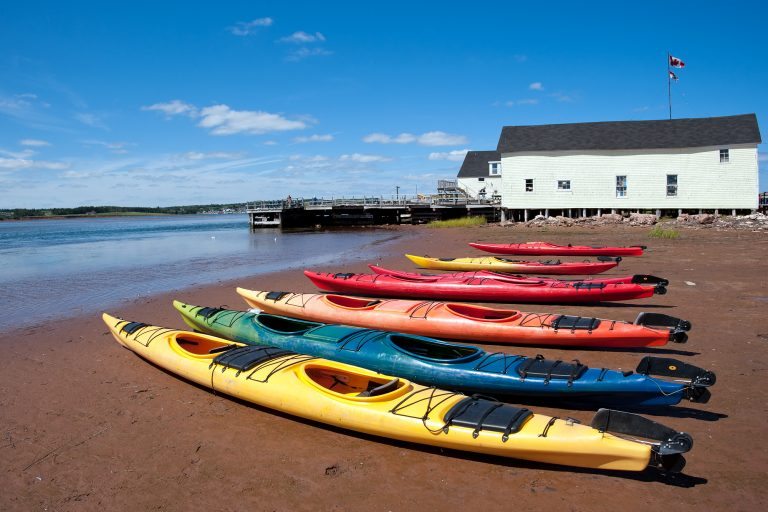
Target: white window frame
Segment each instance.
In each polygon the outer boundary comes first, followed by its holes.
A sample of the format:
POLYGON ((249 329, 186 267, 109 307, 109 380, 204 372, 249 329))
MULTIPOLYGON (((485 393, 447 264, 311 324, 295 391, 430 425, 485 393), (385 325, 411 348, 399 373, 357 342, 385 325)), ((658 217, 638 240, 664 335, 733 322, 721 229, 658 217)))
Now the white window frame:
POLYGON ((532 179, 525 179, 524 182, 524 190, 526 193, 530 193, 534 192, 534 179, 530 178, 532 179), (530 180, 530 191, 528 188, 528 183, 530 180))
POLYGON ((679 175, 675 174, 666 174, 666 197, 677 197, 678 195, 679 179, 679 175), (670 178, 674 176, 674 184, 670 184, 670 178), (674 187, 674 193, 670 193, 670 187, 674 187))
POLYGON ((562 192, 571 192, 571 181, 572 180, 569 179, 565 180, 556 180, 556 190, 562 192), (567 187, 561 187, 561 184, 567 184, 567 187))
POLYGON ((628 195, 628 179, 627 175, 616 175, 615 186, 616 198, 626 198, 628 195), (623 178, 623 187, 620 186, 619 178, 623 178))
POLYGON ((730 153, 729 148, 721 148, 719 151, 719 162, 722 164, 726 164, 730 162, 730 153))
POLYGON ((501 162, 502 161, 490 161, 488 162, 489 166, 489 176, 500 176, 502 171, 501 162), (496 167, 495 173, 494 170, 494 164, 496 167))

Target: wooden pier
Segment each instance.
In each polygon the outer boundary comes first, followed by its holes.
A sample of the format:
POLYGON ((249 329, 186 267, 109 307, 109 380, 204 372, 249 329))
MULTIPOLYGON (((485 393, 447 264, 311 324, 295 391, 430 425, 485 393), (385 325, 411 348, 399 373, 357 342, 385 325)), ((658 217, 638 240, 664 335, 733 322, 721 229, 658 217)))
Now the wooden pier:
POLYGON ((398 224, 416 224, 429 222, 435 220, 445 220, 469 216, 485 216, 489 222, 498 222, 501 217, 501 207, 497 199, 474 199, 463 197, 401 197, 387 199, 382 197, 289 199, 273 201, 261 201, 248 205, 247 209, 250 225, 254 228, 269 227, 292 228, 324 227, 329 226, 356 226, 398 224))

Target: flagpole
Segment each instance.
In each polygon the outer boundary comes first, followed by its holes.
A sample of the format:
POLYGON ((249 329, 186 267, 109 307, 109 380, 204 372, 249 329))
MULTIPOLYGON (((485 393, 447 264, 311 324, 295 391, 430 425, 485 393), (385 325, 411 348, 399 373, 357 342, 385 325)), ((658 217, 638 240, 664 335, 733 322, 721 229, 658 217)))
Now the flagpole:
POLYGON ((668 84, 668 93, 669 115, 669 119, 672 120, 672 114, 671 91, 671 78, 670 71, 671 73, 670 64, 670 57, 671 53, 667 52, 667 68, 668 74, 667 72, 668 84))

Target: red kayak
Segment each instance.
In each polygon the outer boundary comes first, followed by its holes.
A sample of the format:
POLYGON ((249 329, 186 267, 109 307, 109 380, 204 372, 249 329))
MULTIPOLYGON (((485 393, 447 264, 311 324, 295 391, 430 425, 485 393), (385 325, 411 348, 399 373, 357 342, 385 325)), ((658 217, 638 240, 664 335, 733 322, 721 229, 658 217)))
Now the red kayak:
POLYGON ((477 277, 451 279, 436 277, 432 279, 422 277, 415 279, 406 277, 389 275, 344 273, 321 273, 305 270, 304 274, 321 290, 342 293, 380 297, 433 299, 478 302, 502 302, 576 304, 628 300, 651 297, 656 293, 662 294, 666 292, 665 288, 623 283, 611 284, 581 281, 577 282, 542 281, 526 283, 514 283, 491 278, 477 277))
POLYGON ((590 276, 584 279, 565 279, 543 276, 534 277, 517 274, 511 274, 489 271, 477 271, 455 272, 436 274, 420 273, 389 269, 374 265, 367 265, 375 274, 398 276, 413 279, 422 279, 447 278, 452 279, 475 278, 490 278, 513 283, 524 284, 543 282, 557 282, 570 283, 581 282, 615 284, 638 284, 651 285, 662 288, 666 287, 670 283, 667 279, 651 275, 636 274, 631 276, 611 277, 600 277, 590 276))
POLYGON ((483 251, 496 254, 517 255, 579 256, 641 256, 646 247, 641 245, 624 247, 594 246, 576 246, 569 244, 565 246, 553 244, 546 242, 526 242, 528 243, 507 244, 468 243, 469 245, 483 251))

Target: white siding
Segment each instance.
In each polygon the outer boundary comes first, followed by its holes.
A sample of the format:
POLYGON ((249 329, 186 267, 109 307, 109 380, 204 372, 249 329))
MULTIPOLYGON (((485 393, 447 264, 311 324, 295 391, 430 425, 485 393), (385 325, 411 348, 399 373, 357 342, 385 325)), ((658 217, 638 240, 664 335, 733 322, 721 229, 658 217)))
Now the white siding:
POLYGON ((567 151, 502 154, 502 206, 510 209, 549 208, 686 209, 753 209, 757 207, 758 185, 757 145, 747 145, 659 150, 581 151, 567 151), (676 174, 678 178, 678 195, 673 197, 666 196, 666 174, 676 174), (616 198, 616 178, 619 174, 627 176, 627 195, 622 198, 616 198), (557 180, 571 180, 571 191, 557 191, 557 180), (729 148, 730 158, 729 163, 720 163, 720 149, 729 148), (525 179, 534 179, 534 192, 525 192, 525 179))
POLYGON ((486 198, 490 198, 492 195, 501 194, 502 186, 502 181, 501 176, 485 176, 484 181, 480 181, 478 177, 468 178, 457 178, 457 186, 466 191, 469 196, 473 198, 478 198, 478 194, 481 189, 485 187, 486 191, 486 198))

